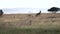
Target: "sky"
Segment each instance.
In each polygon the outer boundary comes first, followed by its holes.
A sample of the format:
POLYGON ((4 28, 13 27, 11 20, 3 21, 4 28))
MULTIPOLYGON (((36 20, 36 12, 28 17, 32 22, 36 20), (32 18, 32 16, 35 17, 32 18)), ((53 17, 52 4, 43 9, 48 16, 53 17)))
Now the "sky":
POLYGON ((6 9, 19 8, 40 8, 40 9, 44 8, 45 9, 53 7, 60 7, 60 0, 0 0, 0 9, 5 9, 6 7, 6 9))

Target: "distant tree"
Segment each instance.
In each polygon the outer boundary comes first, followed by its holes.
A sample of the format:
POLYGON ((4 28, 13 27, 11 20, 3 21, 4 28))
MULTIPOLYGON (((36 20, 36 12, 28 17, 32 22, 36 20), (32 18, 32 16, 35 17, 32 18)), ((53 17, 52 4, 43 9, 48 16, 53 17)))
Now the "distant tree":
POLYGON ((3 14, 3 12, 1 8, 0 10, 0 16, 4 15, 3 14))
POLYGON ((51 7, 53 8, 48 9, 48 12, 56 13, 56 12, 60 11, 60 8, 56 7, 51 7))
POLYGON ((53 8, 48 9, 48 13, 49 12, 55 13, 51 15, 50 14, 50 18, 55 18, 55 14, 56 12, 60 11, 60 8, 56 7, 51 7, 53 8))

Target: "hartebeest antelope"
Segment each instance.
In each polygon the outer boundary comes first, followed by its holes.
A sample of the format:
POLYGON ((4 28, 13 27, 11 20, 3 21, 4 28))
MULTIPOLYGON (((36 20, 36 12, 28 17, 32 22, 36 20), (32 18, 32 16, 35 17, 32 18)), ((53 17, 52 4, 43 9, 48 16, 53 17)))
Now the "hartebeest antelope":
POLYGON ((40 12, 35 15, 37 16, 41 14, 41 10, 40 12))
POLYGON ((4 15, 3 14, 3 12, 0 8, 0 16, 4 15))

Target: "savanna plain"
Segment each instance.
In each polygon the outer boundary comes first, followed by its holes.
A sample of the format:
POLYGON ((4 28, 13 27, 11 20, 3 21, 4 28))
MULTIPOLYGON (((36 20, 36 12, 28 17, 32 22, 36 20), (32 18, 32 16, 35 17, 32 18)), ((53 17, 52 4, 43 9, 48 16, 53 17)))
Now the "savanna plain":
POLYGON ((5 14, 0 17, 0 34, 60 34, 60 13, 54 13, 56 14, 50 13, 43 13, 37 16, 34 16, 37 14, 5 14))

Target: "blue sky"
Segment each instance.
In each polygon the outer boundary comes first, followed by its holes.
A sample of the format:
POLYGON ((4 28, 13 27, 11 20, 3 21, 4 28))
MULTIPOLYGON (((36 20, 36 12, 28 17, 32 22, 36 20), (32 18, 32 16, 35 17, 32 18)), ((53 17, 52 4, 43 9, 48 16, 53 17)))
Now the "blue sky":
MULTIPOLYGON (((5 9, 6 7, 6 9, 19 8, 36 8, 43 9, 41 8, 45 9, 53 7, 60 7, 60 0, 0 0, 0 9, 5 9)), ((6 13, 5 10, 4 12, 6 13)), ((13 12, 12 10, 11 13, 13 12)), ((9 12, 8 10, 7 12, 9 12)), ((17 12, 19 12, 18 10, 17 12)), ((43 10, 43 12, 44 12, 44 11, 43 10)))

